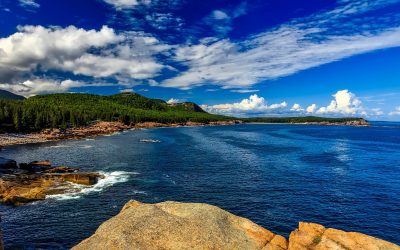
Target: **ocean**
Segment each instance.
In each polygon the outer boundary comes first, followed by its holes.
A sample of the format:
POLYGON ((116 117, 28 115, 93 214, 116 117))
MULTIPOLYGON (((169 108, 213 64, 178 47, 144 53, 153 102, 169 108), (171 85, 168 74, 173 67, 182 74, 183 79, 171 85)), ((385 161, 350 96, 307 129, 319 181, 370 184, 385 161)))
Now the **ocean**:
POLYGON ((297 227, 298 221, 314 222, 338 229, 361 232, 400 244, 400 123, 375 122, 369 127, 268 124, 254 124, 229 126, 162 128, 125 131, 117 134, 89 139, 61 141, 38 144, 11 146, 0 152, 0 156, 23 162, 48 159, 55 165, 77 167, 85 171, 99 171, 107 177, 93 187, 83 188, 77 193, 50 196, 46 200, 18 207, 1 206, 2 228, 6 249, 67 249, 94 233, 100 224, 118 213, 124 204, 131 199, 152 203, 170 200, 186 202, 203 202, 216 205, 237 215, 245 217, 274 232, 286 236, 297 227), (140 142, 144 139, 161 140, 157 143, 140 142))

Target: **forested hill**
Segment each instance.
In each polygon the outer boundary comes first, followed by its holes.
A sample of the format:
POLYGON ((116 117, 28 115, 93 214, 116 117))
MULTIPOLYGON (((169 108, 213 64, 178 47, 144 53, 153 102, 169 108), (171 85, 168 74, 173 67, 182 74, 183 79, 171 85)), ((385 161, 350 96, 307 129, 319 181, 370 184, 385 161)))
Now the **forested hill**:
POLYGON ((22 96, 18 95, 12 93, 8 91, 2 90, 0 88, 0 101, 1 99, 12 100, 21 100, 26 99, 22 96))
POLYGON ((177 123, 190 121, 197 122, 205 122, 230 119, 229 117, 214 115, 207 113, 194 103, 168 104, 164 101, 156 99, 152 99, 133 93, 125 93, 109 96, 105 96, 89 94, 67 93, 69 94, 55 94, 35 96, 24 100, 0 100, 0 132, 25 132, 36 131, 46 128, 62 128, 83 126, 97 120, 108 121, 120 121, 127 124, 147 121, 165 123, 177 123))

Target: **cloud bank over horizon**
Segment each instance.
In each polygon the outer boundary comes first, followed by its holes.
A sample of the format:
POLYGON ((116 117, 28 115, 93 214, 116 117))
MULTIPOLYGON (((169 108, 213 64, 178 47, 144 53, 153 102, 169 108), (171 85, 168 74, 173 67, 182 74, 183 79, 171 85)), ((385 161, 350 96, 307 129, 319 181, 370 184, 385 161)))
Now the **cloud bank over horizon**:
MULTIPOLYGON (((373 109, 369 110, 363 107, 362 103, 356 95, 348 90, 346 89, 337 91, 337 92, 331 96, 334 98, 327 106, 318 107, 318 104, 311 104, 305 109, 301 107, 298 103, 294 103, 291 107, 285 100, 280 103, 268 104, 268 102, 265 98, 255 94, 238 102, 212 105, 201 105, 202 108, 208 112, 216 114, 239 116, 263 116, 286 115, 296 116, 299 115, 309 115, 330 116, 337 117, 341 116, 356 117, 374 117, 377 115, 383 115, 383 112, 379 109, 373 109)), ((400 115, 400 107, 397 107, 396 111, 389 113, 392 115, 400 115)))

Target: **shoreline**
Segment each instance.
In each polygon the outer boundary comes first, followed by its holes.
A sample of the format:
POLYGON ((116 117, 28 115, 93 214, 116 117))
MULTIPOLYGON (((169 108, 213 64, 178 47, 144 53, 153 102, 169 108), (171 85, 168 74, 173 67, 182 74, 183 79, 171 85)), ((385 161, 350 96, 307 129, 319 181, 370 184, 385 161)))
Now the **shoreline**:
POLYGON ((70 128, 65 130, 55 129, 45 129, 40 132, 28 133, 29 134, 13 133, 8 133, 0 134, 0 150, 6 147, 16 145, 23 145, 58 141, 62 140, 81 139, 105 135, 111 135, 120 132, 133 129, 158 128, 179 127, 211 126, 219 126, 240 124, 239 120, 231 120, 227 121, 219 121, 207 123, 193 122, 179 123, 163 124, 165 123, 148 122, 138 123, 131 125, 126 125, 120 122, 98 122, 88 126, 84 127, 70 128))
POLYGON ((286 123, 252 122, 244 122, 240 120, 229 120, 225 121, 216 121, 207 123, 197 122, 175 123, 168 124, 153 122, 148 122, 138 123, 130 125, 126 125, 120 122, 97 122, 85 127, 69 128, 64 130, 58 129, 45 129, 39 132, 25 134, 13 133, 8 133, 0 134, 0 150, 6 147, 16 145, 21 145, 41 143, 63 140, 80 139, 94 137, 104 135, 109 135, 131 129, 158 128, 181 127, 212 126, 234 125, 247 124, 260 124, 271 125, 275 124, 280 125, 308 125, 331 126, 349 126, 366 127, 370 124, 360 124, 356 122, 337 123, 323 122, 286 123))

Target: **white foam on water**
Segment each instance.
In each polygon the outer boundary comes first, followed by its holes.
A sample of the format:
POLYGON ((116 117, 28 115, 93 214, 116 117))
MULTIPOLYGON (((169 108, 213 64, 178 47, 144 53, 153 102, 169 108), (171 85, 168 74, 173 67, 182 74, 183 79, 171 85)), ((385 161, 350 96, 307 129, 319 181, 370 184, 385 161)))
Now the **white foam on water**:
MULTIPOLYGON (((116 184, 125 182, 129 180, 130 176, 140 174, 136 172, 117 171, 112 172, 98 172, 106 177, 98 180, 95 185, 91 186, 81 185, 72 183, 68 183, 69 187, 67 192, 63 194, 47 195, 46 198, 54 199, 59 200, 65 200, 78 199, 85 195, 95 192, 100 192, 107 188, 112 186, 116 184)), ((140 192, 142 191, 137 191, 140 192)))
POLYGON ((88 138, 84 140, 88 141, 94 141, 96 139, 90 138, 88 138))
POLYGON ((50 148, 67 148, 71 146, 66 145, 53 145, 51 146, 47 146, 50 148))
POLYGON ((93 145, 81 145, 80 148, 84 149, 88 149, 93 147, 93 145))

